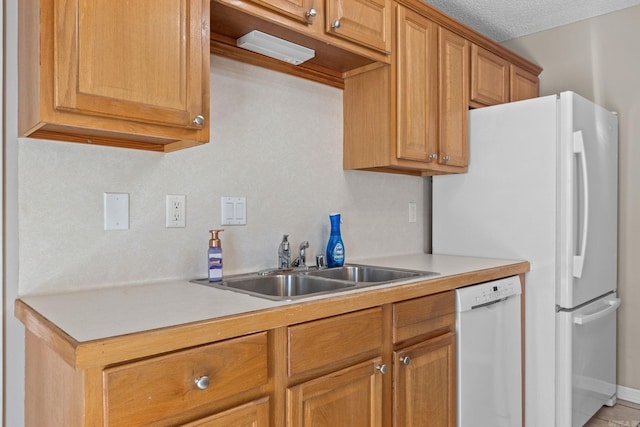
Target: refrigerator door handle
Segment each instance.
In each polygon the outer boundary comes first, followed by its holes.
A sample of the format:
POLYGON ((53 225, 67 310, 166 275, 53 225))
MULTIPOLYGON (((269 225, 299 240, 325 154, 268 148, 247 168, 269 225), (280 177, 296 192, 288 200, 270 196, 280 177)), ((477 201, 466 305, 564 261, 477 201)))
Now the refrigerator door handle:
POLYGON ((589 201, 589 192, 587 166, 586 156, 582 131, 577 131, 573 133, 573 152, 580 156, 581 162, 583 197, 583 216, 581 246, 580 253, 573 257, 573 276, 579 278, 580 278, 582 274, 586 249, 588 233, 589 201))
POLYGON ((573 322, 578 325, 584 325, 604 317, 611 313, 611 312, 615 312, 621 303, 621 298, 615 298, 617 299, 605 301, 609 305, 602 310, 592 314, 586 315, 581 315, 579 314, 574 316, 573 322))

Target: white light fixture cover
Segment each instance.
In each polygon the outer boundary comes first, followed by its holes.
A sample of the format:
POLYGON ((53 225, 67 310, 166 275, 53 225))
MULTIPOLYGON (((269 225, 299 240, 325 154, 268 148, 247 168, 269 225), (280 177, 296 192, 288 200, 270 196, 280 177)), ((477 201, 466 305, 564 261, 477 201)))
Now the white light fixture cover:
POLYGON ((298 65, 314 57, 316 51, 256 30, 253 30, 236 40, 238 47, 242 48, 274 58, 294 65, 298 65))

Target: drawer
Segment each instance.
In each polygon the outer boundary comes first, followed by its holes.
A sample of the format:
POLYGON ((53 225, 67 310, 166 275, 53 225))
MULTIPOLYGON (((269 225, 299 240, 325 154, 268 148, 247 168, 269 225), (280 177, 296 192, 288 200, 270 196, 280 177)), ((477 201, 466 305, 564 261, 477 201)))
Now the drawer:
POLYGON ((314 371, 334 370, 359 361, 377 356, 381 351, 383 339, 382 322, 382 309, 379 307, 356 312, 296 325, 288 327, 288 376, 293 376, 314 371))
POLYGON ((417 337, 428 337, 451 331, 455 331, 455 316, 454 312, 455 306, 454 291, 446 292, 422 297, 393 304, 393 342, 396 343, 417 337))
POLYGON ((172 417, 179 417, 181 413, 203 406, 203 413, 214 401, 262 386, 268 382, 267 353, 267 334, 264 332, 253 335, 229 340, 182 351, 104 370, 103 376, 105 399, 105 426, 130 426, 144 425, 172 417), (204 389, 198 389, 195 378, 207 376, 210 384, 204 389))

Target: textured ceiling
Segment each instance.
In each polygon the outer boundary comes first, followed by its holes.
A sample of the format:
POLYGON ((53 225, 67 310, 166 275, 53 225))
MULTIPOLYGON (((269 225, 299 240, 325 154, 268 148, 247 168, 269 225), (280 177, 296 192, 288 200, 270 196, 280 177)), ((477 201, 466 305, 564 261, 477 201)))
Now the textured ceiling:
POLYGON ((640 4, 640 0, 424 0, 428 3, 493 40, 499 42, 593 17, 640 4))

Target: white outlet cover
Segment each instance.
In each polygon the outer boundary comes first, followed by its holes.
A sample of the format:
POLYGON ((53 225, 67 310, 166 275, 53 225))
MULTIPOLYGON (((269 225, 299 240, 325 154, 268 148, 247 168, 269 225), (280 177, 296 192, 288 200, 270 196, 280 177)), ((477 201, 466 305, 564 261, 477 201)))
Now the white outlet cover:
POLYGON ((221 199, 221 225, 246 225, 246 197, 227 197, 223 196, 221 199))
POLYGON ((129 193, 104 193, 104 230, 129 230, 129 193))
POLYGON ((168 228, 182 228, 186 227, 186 195, 166 195, 166 222, 165 226, 168 228))
POLYGON ((409 202, 409 223, 415 223, 417 220, 417 207, 416 202, 409 202))

